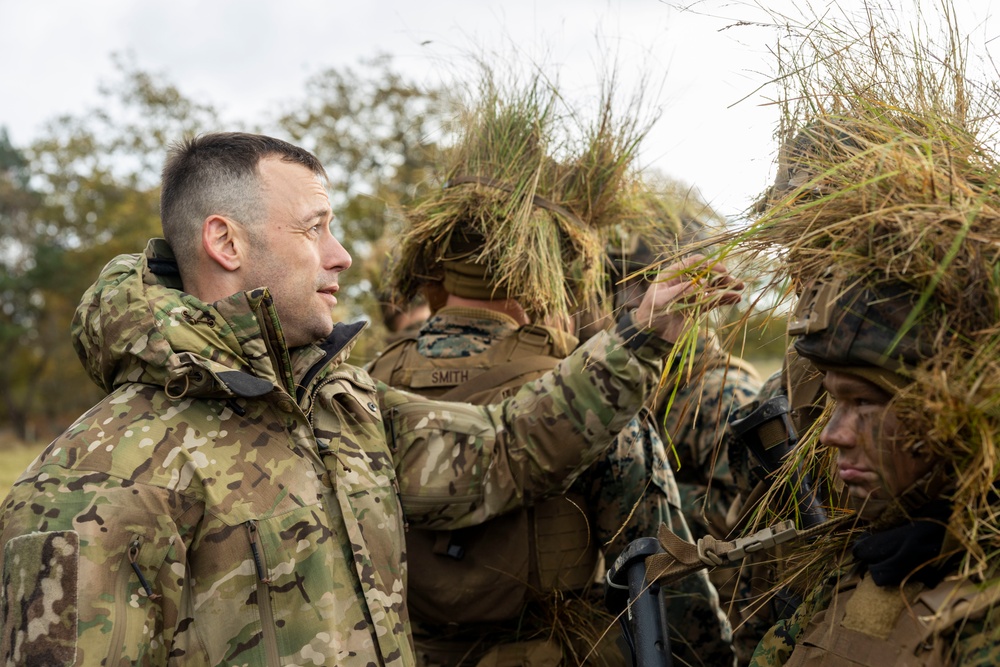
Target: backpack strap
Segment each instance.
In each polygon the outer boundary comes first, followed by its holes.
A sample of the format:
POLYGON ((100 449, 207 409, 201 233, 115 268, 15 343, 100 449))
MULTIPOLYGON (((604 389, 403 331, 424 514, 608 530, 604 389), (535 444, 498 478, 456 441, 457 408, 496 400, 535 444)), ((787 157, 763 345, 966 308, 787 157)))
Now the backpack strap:
POLYGON ((918 596, 918 600, 926 605, 932 613, 928 616, 920 619, 924 624, 924 641, 928 641, 935 634, 944 632, 957 624, 982 617, 986 612, 996 607, 1000 601, 1000 585, 976 584, 966 579, 953 582, 946 581, 934 589, 924 591, 918 596))

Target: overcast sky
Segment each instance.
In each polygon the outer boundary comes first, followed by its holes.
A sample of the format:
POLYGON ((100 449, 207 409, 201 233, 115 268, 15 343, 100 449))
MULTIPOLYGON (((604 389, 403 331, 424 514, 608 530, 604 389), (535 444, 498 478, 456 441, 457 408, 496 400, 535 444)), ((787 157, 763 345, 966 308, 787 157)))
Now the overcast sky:
MULTIPOLYGON (((660 0, 381 0, 201 0, 0 0, 0 126, 6 126, 15 145, 27 145, 54 115, 79 111, 99 102, 98 85, 116 81, 111 53, 130 53, 140 68, 166 77, 186 95, 212 102, 230 120, 253 121, 303 95, 306 78, 330 67, 356 64, 359 58, 384 53, 394 56, 397 68, 421 80, 442 80, 449 74, 441 65, 461 59, 466 53, 509 44, 560 69, 563 85, 591 85, 604 53, 617 52, 623 70, 651 75, 664 114, 646 143, 642 161, 699 188, 705 198, 723 214, 736 215, 766 186, 773 170, 776 112, 757 91, 774 67, 767 50, 775 42, 772 30, 752 25, 733 25, 739 20, 762 18, 758 8, 740 0, 687 0, 687 10, 660 0)), ((989 13, 993 0, 954 0, 973 42, 981 45, 996 34, 989 13)), ((812 7, 854 11, 864 0, 812 1, 812 7)), ((783 12, 808 0, 758 0, 760 5, 783 12)))

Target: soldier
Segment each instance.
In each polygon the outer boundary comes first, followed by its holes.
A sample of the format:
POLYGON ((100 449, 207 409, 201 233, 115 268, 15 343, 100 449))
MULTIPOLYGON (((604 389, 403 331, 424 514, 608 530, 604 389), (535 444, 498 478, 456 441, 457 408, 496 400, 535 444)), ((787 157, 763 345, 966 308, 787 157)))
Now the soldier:
MULTIPOLYGON (((753 400, 760 386, 760 377, 752 364, 725 351, 714 332, 702 328, 694 342, 695 351, 689 369, 679 369, 671 381, 664 382, 656 397, 655 414, 669 448, 687 522, 695 538, 710 534, 723 538, 728 532, 727 516, 738 495, 729 467, 726 450, 720 448, 725 426, 734 411, 753 400)), ((659 192, 651 191, 641 198, 645 221, 642 230, 620 230, 606 246, 609 261, 613 312, 633 309, 639 304, 655 274, 653 268, 685 246, 693 247, 705 239, 710 226, 718 222, 718 216, 691 191, 680 191, 675 187, 659 192)))
MULTIPOLYGON (((490 154, 492 146, 543 145, 553 129, 541 108, 537 116, 523 117, 525 92, 504 90, 484 95, 446 168, 446 186, 407 212, 413 226, 404 233, 395 285, 405 295, 430 284, 447 294, 445 303, 415 336, 389 347, 368 369, 372 376, 390 385, 432 397, 485 404, 506 395, 527 380, 538 377, 575 349, 578 340, 563 327, 542 324, 569 321, 558 303, 585 301, 580 289, 598 284, 577 279, 570 269, 583 263, 581 248, 597 247, 595 211, 628 209, 633 185, 627 173, 600 188, 578 188, 590 199, 578 200, 567 186, 584 179, 577 164, 605 172, 632 159, 625 150, 598 151, 592 143, 581 154, 562 156, 563 167, 541 153, 508 161, 490 154), (553 245, 560 262, 547 265, 516 260, 538 256, 553 245), (529 230, 533 239, 521 248, 511 229, 529 230), (513 264, 520 275, 504 278, 501 266, 513 264), (531 284, 547 286, 547 292, 529 289, 531 284), (413 275, 426 277, 424 284, 413 281, 413 275)), ((651 413, 631 421, 612 449, 576 481, 569 492, 472 528, 456 531, 410 529, 406 540, 412 573, 408 592, 418 655, 427 665, 620 664, 622 655, 612 642, 614 619, 598 612, 591 589, 602 551, 612 559, 633 539, 653 533, 662 521, 686 533, 676 485, 651 413)), ((702 572, 668 593, 672 646, 678 664, 724 665, 734 663, 729 626, 719 607, 717 595, 702 572)))
POLYGON ((756 252, 783 258, 782 279, 799 300, 789 326, 795 352, 818 372, 829 405, 817 416, 810 382, 789 381, 800 427, 816 420, 787 458, 758 512, 797 517, 805 500, 815 497, 832 518, 783 554, 777 585, 801 596, 801 604, 767 633, 750 661, 753 666, 995 665, 1000 657, 997 548, 997 447, 1000 440, 1000 285, 1000 190, 996 177, 1000 164, 991 136, 978 127, 980 118, 996 118, 995 101, 965 81, 963 32, 951 25, 943 43, 922 34, 919 41, 885 29, 887 17, 876 13, 856 30, 857 40, 844 40, 846 30, 810 26, 795 60, 796 87, 789 92, 788 136, 776 185, 766 196, 760 218, 745 236, 756 252), (790 505, 803 469, 817 482, 812 493, 790 505))
POLYGON ((421 295, 405 304, 398 304, 389 295, 383 295, 379 304, 383 322, 388 333, 386 341, 390 343, 415 333, 431 315, 431 310, 426 298, 421 295))
MULTIPOLYGON (((322 165, 308 152, 274 138, 218 132, 187 141, 173 148, 164 167, 161 209, 166 240, 151 240, 144 255, 123 255, 111 261, 80 303, 73 325, 74 343, 92 378, 110 393, 47 448, 14 485, 0 515, 0 566, 2 585, 0 656, 9 664, 279 665, 414 665, 405 595, 404 526, 455 528, 476 524, 548 492, 562 490, 604 450, 640 407, 658 372, 658 359, 684 331, 683 301, 697 294, 693 284, 679 277, 666 282, 611 334, 599 338, 507 401, 486 407, 437 403, 378 385, 363 371, 343 363, 364 324, 343 325, 332 320, 340 276, 352 260, 330 231, 332 216, 322 165)), ((739 298, 721 266, 710 302, 739 298)))

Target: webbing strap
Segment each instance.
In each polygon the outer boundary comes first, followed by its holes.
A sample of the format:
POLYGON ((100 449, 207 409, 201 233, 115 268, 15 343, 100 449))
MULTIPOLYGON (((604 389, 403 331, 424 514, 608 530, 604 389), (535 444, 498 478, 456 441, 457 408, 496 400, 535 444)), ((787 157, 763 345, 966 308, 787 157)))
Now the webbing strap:
POLYGON ((657 537, 663 552, 646 557, 646 580, 650 582, 671 583, 701 569, 738 564, 748 555, 789 541, 796 538, 809 537, 855 517, 852 513, 804 530, 797 530, 789 519, 751 534, 731 541, 718 539, 708 534, 693 544, 680 537, 661 523, 657 537))

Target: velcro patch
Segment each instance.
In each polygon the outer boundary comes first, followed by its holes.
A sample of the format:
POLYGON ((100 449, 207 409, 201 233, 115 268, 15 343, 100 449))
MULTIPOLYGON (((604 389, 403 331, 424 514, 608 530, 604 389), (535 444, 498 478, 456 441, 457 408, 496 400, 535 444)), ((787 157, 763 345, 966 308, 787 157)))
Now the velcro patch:
POLYGON ((900 614, 908 606, 908 601, 920 588, 920 584, 907 584, 901 593, 897 586, 881 587, 875 584, 870 575, 865 575, 858 585, 854 594, 847 602, 846 612, 842 624, 845 628, 855 630, 863 634, 883 640, 888 638, 896 624, 900 614))
POLYGON ((77 587, 78 583, 79 537, 75 531, 32 533, 11 539, 5 546, 2 577, 3 593, 0 606, 0 662, 6 664, 71 665, 75 662, 78 631, 77 587))

